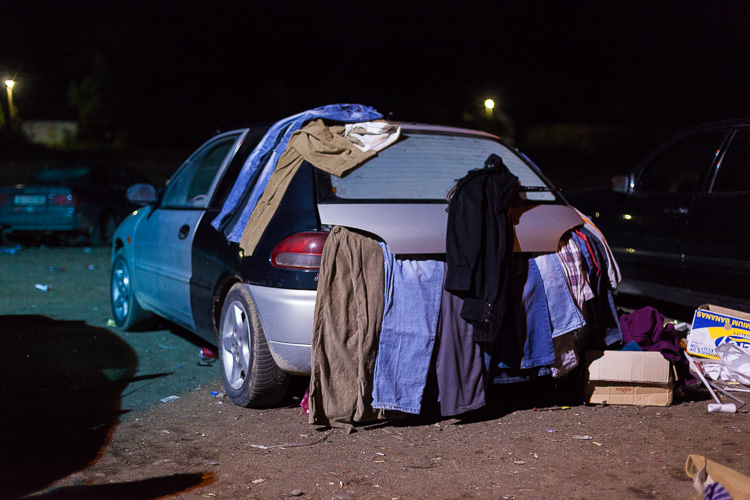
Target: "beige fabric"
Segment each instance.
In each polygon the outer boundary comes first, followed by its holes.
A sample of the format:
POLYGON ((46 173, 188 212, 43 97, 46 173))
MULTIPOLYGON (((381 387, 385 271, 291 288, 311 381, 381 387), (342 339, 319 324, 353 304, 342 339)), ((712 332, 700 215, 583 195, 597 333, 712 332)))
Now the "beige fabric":
POLYGON ((396 141, 400 135, 400 126, 381 120, 376 121, 345 124, 345 137, 356 145, 360 150, 365 151, 373 149, 377 151, 381 151, 396 141))
MULTIPOLYGON (((699 478, 701 484, 695 486, 700 486, 699 492, 706 486, 715 482, 721 484, 730 494, 733 500, 750 500, 750 478, 734 470, 707 459, 703 456, 695 455, 689 455, 686 464, 686 473, 693 479, 699 478), (704 469, 707 474, 701 474, 704 469)), ((698 498, 703 498, 702 493, 698 498)))
POLYGON ((305 159, 317 168, 340 177, 345 175, 378 153, 374 148, 364 151, 345 136, 345 126, 341 125, 328 126, 321 118, 310 122, 292 134, 286 150, 279 159, 277 165, 242 234, 240 245, 245 255, 252 255, 262 235, 277 209, 294 175, 305 159))
POLYGON ((310 391, 309 395, 310 423, 345 427, 351 429, 353 423, 372 421, 378 416, 371 406, 373 375, 384 305, 384 269, 383 252, 377 241, 336 225, 332 230, 324 246, 315 307, 312 343, 310 391))

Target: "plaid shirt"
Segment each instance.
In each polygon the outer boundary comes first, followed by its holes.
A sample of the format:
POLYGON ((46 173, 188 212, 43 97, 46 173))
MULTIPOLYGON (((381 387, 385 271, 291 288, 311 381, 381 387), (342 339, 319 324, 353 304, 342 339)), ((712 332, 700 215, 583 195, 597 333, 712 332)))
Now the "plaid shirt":
POLYGON ((573 297, 580 310, 586 301, 595 298, 589 282, 587 269, 580 250, 568 232, 561 240, 558 247, 557 255, 561 262, 573 297))
POLYGON ((613 291, 620 284, 622 279, 619 267, 604 236, 596 225, 587 217, 579 211, 578 212, 584 221, 584 227, 590 231, 596 239, 597 238, 604 248, 606 253, 606 257, 608 261, 607 270, 610 283, 610 287, 613 291))

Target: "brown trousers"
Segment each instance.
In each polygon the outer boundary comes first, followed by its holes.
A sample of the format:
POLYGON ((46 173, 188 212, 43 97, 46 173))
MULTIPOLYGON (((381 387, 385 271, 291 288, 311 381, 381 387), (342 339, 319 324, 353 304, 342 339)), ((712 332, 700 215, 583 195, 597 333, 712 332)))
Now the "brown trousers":
POLYGON ((331 232, 324 246, 315 307, 312 343, 312 370, 310 384, 310 423, 351 428, 353 423, 371 421, 377 418, 377 413, 371 408, 373 375, 384 305, 384 269, 383 252, 377 241, 336 225, 331 232))

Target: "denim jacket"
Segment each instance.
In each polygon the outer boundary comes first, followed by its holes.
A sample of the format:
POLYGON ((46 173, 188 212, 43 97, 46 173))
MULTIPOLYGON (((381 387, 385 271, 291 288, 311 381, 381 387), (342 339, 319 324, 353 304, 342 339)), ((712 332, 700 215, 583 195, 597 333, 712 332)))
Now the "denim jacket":
POLYGON ((350 123, 363 122, 382 118, 382 115, 370 107, 357 104, 334 104, 312 109, 283 119, 275 123, 264 136, 245 162, 219 214, 211 223, 214 228, 224 232, 230 242, 239 242, 244 229, 276 166, 278 159, 285 151, 292 133, 299 129, 309 120, 320 118, 350 123), (250 181, 265 157, 268 158, 245 204, 241 206, 250 181), (230 224, 235 220, 234 214, 241 209, 241 214, 234 224, 230 224))

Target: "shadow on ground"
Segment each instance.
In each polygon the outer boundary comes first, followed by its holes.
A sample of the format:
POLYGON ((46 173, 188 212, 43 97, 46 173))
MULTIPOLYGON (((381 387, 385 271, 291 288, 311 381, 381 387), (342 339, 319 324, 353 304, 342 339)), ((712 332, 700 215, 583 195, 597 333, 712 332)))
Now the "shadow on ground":
MULTIPOLYGON (((42 490, 58 480, 87 467, 101 456, 123 413, 121 401, 123 391, 134 378, 138 362, 136 354, 126 342, 109 330, 90 326, 81 321, 62 321, 34 315, 0 315, 0 346, 3 350, 0 371, 0 498, 16 498, 42 490)), ((53 490, 44 495, 56 498, 72 495, 78 498, 140 498, 136 493, 144 487, 157 488, 165 494, 180 492, 204 483, 208 479, 199 474, 187 474, 105 487, 82 486, 63 491, 53 490)))
POLYGON ((137 356, 126 343, 108 330, 89 326, 83 322, 54 320, 41 316, 0 316, 0 342, 3 352, 0 368, 0 440, 3 444, 0 450, 0 497, 14 497, 36 491, 67 475, 82 469, 98 458, 119 420, 121 394, 136 370, 137 356))
POLYGON ((193 473, 191 474, 174 474, 167 476, 146 479, 139 481, 101 485, 81 485, 68 487, 56 488, 44 493, 27 497, 27 499, 52 500, 74 499, 79 500, 142 500, 167 497, 178 492, 181 493, 211 484, 214 480, 213 475, 202 473, 193 473))

